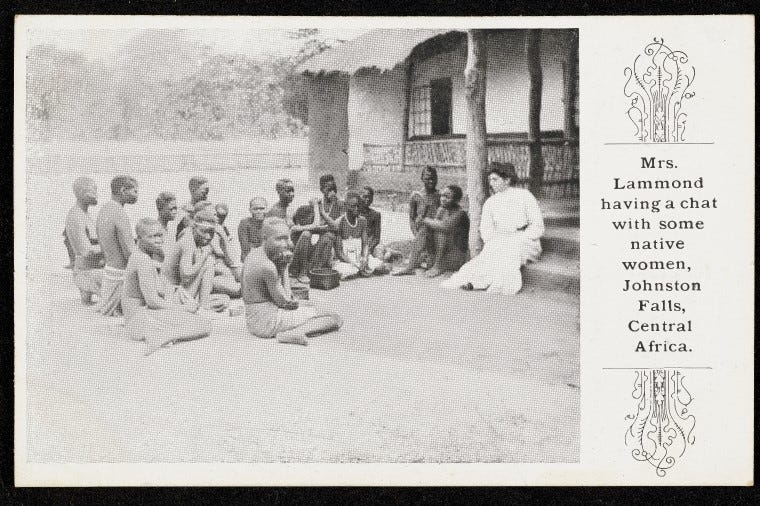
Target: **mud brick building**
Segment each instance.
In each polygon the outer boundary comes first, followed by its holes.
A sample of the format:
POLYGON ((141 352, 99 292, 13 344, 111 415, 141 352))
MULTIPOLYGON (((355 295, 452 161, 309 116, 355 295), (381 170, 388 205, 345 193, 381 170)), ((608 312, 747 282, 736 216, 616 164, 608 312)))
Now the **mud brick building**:
MULTIPOLYGON (((520 186, 530 187, 539 199, 548 229, 542 240, 544 255, 540 261, 525 268, 524 278, 527 287, 579 293, 579 217, 578 30, 563 29, 520 30, 504 29, 479 31, 478 49, 467 46, 474 40, 465 30, 377 29, 307 60, 300 68, 308 93, 309 157, 309 180, 314 186, 320 174, 333 173, 342 189, 371 185, 380 193, 397 194, 402 202, 406 193, 420 186, 419 173, 427 164, 438 169, 439 184, 459 183, 468 199, 468 136, 481 137, 480 150, 485 146, 488 161, 507 161, 516 165, 520 186), (479 50, 485 61, 485 75, 480 77, 485 89, 485 137, 473 131, 466 84, 469 50, 479 50)), ((482 173, 485 163, 476 169, 482 173)))
MULTIPOLYGON (((314 181, 323 173, 334 173, 341 187, 370 184, 379 190, 405 192, 417 187, 420 169, 426 165, 437 167, 442 185, 453 181, 466 188, 466 141, 467 131, 464 71, 467 59, 467 35, 462 30, 378 29, 307 60, 299 69, 308 81, 308 107, 310 180, 314 181)), ((526 30, 487 30, 486 115, 488 159, 514 162, 523 185, 530 180, 530 143, 539 142, 543 168, 541 197, 577 196, 579 170, 578 143, 578 101, 577 30, 541 30, 539 47, 542 79, 540 98, 540 139, 530 139, 528 133, 531 83, 526 52, 526 30)))

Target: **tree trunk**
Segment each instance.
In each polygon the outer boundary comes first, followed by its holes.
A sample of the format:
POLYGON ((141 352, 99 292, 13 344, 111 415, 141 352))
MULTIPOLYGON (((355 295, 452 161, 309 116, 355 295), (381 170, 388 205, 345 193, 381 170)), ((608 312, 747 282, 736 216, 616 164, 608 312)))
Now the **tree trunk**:
POLYGON ((565 139, 572 140, 578 139, 578 130, 576 124, 576 112, 578 60, 578 32, 572 29, 568 34, 566 42, 567 43, 564 64, 563 98, 564 102, 564 133, 565 139))
POLYGON ((482 206, 487 194, 485 174, 487 170, 488 158, 486 139, 486 109, 485 105, 487 57, 486 34, 483 30, 468 30, 467 35, 468 46, 467 61, 464 73, 467 106, 466 161, 467 181, 470 221, 469 244, 471 256, 475 256, 482 248, 482 241, 479 233, 482 206))
POLYGON ((526 54, 530 81, 528 134, 529 140, 530 162, 529 168, 530 182, 530 190, 537 198, 540 193, 543 180, 544 169, 541 151, 541 137, 540 124, 543 76, 541 66, 540 43, 541 30, 537 29, 527 31, 526 42, 526 54))

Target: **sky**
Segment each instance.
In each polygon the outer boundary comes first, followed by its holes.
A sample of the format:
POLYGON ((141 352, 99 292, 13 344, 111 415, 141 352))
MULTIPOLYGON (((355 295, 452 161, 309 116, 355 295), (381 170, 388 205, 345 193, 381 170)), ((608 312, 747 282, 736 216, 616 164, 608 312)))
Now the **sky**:
MULTIPOLYGON (((290 39, 285 29, 247 29, 235 28, 223 29, 219 28, 209 29, 192 28, 185 31, 191 36, 211 46, 213 53, 242 53, 250 56, 269 55, 284 55, 293 53, 300 47, 301 41, 290 39)), ((62 49, 74 49, 93 59, 106 56, 118 46, 135 35, 139 29, 130 28, 128 29, 37 29, 29 31, 29 45, 52 44, 62 49)), ((324 28, 319 31, 327 39, 335 39, 350 40, 359 36, 369 30, 365 28, 324 28)))

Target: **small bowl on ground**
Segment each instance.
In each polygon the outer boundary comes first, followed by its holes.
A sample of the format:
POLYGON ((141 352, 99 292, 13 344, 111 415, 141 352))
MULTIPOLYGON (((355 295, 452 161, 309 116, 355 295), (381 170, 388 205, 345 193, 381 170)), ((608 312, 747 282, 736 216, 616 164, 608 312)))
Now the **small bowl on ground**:
POLYGON ((338 271, 330 268, 320 268, 309 271, 310 286, 312 289, 329 290, 333 289, 339 286, 340 282, 340 275, 338 271))

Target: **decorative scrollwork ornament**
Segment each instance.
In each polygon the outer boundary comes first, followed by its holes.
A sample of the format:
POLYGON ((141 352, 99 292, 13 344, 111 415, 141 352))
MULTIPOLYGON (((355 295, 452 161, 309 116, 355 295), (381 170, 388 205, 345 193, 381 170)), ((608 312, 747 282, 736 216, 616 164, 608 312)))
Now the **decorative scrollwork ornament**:
POLYGON ((625 80, 624 93, 629 100, 627 115, 636 128, 635 135, 640 142, 662 143, 677 143, 685 141, 685 136, 687 114, 683 110, 684 102, 694 97, 694 92, 688 91, 695 79, 695 68, 688 64, 689 58, 683 51, 674 51, 664 44, 664 40, 655 37, 634 60, 633 65, 624 69, 625 80))
POLYGON ((693 398, 684 385, 684 377, 680 371, 665 369, 652 369, 650 370, 637 370, 632 397, 638 401, 636 411, 624 417, 631 422, 625 434, 625 443, 635 460, 647 463, 653 467, 657 476, 663 477, 685 453, 687 447, 693 445, 695 440, 693 433, 695 425, 695 417, 689 413, 688 408, 693 398))

